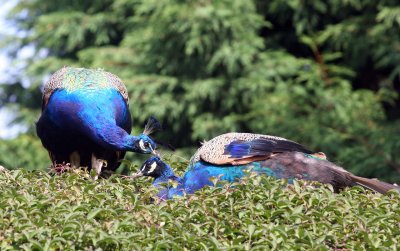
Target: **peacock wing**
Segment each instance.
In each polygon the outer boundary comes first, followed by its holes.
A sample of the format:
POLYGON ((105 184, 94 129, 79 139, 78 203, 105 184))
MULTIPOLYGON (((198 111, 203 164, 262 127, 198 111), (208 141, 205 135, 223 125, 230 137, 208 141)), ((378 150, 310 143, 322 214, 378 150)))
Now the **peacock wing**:
POLYGON ((262 160, 266 159, 275 153, 288 152, 297 151, 295 152, 313 153, 302 145, 284 138, 268 135, 245 133, 228 133, 216 137, 204 143, 199 149, 193 157, 191 161, 197 161, 201 159, 207 162, 218 165, 223 165, 227 164, 234 165, 240 165, 262 160))

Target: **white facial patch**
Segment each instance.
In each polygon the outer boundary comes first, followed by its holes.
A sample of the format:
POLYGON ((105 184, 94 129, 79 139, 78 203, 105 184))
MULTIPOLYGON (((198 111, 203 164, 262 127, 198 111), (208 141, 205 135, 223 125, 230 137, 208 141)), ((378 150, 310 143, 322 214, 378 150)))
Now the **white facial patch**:
POLYGON ((143 150, 145 150, 145 148, 143 140, 141 139, 139 142, 139 147, 143 150))
POLYGON ((156 168, 157 167, 157 163, 155 162, 154 161, 151 165, 151 167, 149 171, 148 172, 148 173, 152 173, 156 168))

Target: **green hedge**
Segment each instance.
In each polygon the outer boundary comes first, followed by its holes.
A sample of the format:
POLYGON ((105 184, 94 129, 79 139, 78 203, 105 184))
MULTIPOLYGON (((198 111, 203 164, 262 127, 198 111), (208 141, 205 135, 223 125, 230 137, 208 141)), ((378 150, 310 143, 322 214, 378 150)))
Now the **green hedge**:
POLYGON ((196 194, 162 203, 151 202, 155 192, 148 179, 133 181, 114 176, 109 179, 91 180, 89 174, 77 171, 56 176, 51 176, 42 171, 13 170, 0 174, 0 250, 168 250, 229 250, 262 250, 266 249, 281 250, 394 250, 400 246, 400 195, 394 192, 386 195, 375 194, 358 187, 346 190, 338 194, 334 194, 331 187, 297 182, 291 186, 286 186, 285 181, 262 177, 250 177, 236 184, 204 189, 196 194))

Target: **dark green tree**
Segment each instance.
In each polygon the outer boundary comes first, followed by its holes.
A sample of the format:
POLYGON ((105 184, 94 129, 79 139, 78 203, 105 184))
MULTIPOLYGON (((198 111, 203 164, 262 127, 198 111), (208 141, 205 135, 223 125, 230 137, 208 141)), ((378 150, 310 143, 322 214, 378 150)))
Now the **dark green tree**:
MULTIPOLYGON (((10 17, 26 35, 19 39, 12 38, 14 53, 27 45, 35 45, 36 53, 17 77, 2 90, 1 102, 18 110, 18 120, 32 126, 39 113, 40 99, 39 87, 48 75, 64 65, 103 68, 120 76, 128 87, 136 130, 140 130, 142 123, 151 114, 162 120, 165 130, 160 137, 182 149, 197 147, 199 141, 229 131, 243 131, 278 135, 298 141, 318 151, 324 151, 330 159, 361 175, 400 181, 400 132, 398 95, 400 67, 400 5, 395 1, 382 0, 376 1, 341 0, 331 1, 251 1, 237 0, 201 1, 156 0, 144 1, 121 0, 109 1, 76 1, 20 0, 10 17), (28 90, 19 83, 28 78, 31 83, 28 90)), ((30 159, 39 149, 30 149, 23 155, 28 168, 30 159)), ((5 152, 12 151, 11 143, 3 141, 5 152)), ((0 162, 14 166, 0 156, 0 162)))

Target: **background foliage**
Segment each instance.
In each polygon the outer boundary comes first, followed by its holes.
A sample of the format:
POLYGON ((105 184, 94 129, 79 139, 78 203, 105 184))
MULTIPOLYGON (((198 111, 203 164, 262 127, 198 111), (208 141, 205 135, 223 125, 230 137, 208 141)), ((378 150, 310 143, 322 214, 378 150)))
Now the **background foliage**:
POLYGON ((159 137, 190 153, 200 140, 207 139, 228 131, 254 132, 283 136, 300 142, 317 151, 324 151, 331 160, 358 174, 400 182, 400 118, 398 92, 400 88, 400 4, 394 0, 362 1, 358 0, 312 1, 287 0, 260 1, 232 0, 204 1, 154 0, 144 1, 134 0, 80 1, 20 0, 9 17, 20 29, 19 35, 3 42, 13 55, 28 45, 34 45, 36 54, 25 62, 21 74, 13 76, 12 81, 1 86, 0 103, 15 111, 17 123, 23 123, 29 126, 28 133, 10 141, 0 140, 0 163, 10 168, 24 167, 32 169, 43 168, 50 164, 33 131, 40 107, 40 86, 50 74, 65 65, 103 68, 120 76, 130 91, 132 113, 137 133, 147 116, 154 115, 163 121, 165 130, 159 137))

